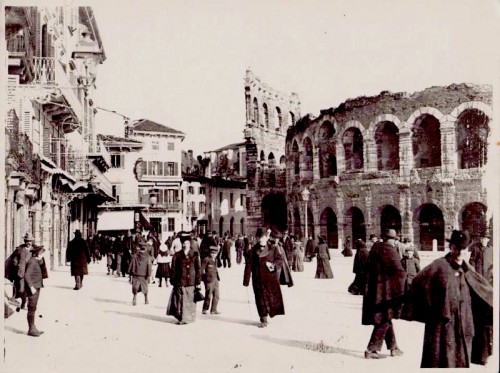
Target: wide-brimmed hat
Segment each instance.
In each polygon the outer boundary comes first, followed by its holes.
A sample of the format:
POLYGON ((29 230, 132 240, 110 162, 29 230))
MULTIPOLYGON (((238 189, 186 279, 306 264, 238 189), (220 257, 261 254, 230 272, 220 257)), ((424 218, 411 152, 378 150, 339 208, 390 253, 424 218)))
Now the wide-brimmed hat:
POLYGON ((34 239, 31 233, 26 233, 23 238, 25 242, 26 241, 34 241, 34 239))
POLYGON ((383 237, 389 239, 398 239, 398 237, 395 229, 386 229, 383 234, 383 237))
POLYGON ((34 245, 31 249, 30 252, 31 252, 33 256, 40 254, 38 253, 43 253, 45 250, 43 245, 39 246, 38 245, 34 245))
POLYGON ((447 241, 451 244, 457 248, 461 250, 466 249, 468 244, 469 239, 468 235, 464 232, 456 230, 453 230, 450 238, 445 241, 447 241))

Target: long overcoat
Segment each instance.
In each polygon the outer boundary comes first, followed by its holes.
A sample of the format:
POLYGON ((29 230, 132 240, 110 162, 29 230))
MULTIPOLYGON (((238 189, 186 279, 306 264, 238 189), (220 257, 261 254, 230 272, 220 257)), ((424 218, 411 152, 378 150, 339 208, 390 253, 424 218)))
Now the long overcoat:
POLYGON ((367 269, 367 275, 365 292, 363 296, 362 317, 362 325, 373 325, 396 319, 400 317, 404 293, 404 288, 406 277, 406 273, 403 268, 398 254, 394 247, 388 243, 381 243, 383 244, 374 245, 369 254, 367 269))
POLYGON ((436 260, 421 271, 414 279, 403 309, 402 318, 411 321, 417 321, 425 323, 424 342, 421 363, 421 368, 448 368, 469 367, 470 362, 480 364, 480 361, 475 361, 472 352, 472 343, 475 327, 473 313, 483 313, 485 309, 491 308, 493 301, 493 290, 486 280, 464 262, 460 266, 453 262, 449 254, 444 257, 436 260))
POLYGON ((269 251, 266 256, 260 256, 262 248, 258 242, 252 249, 246 260, 244 274, 243 285, 248 286, 250 282, 250 278, 252 278, 252 285, 255 296, 256 304, 259 316, 263 317, 268 315, 272 317, 285 314, 283 300, 279 281, 275 273, 270 271, 266 263, 277 264, 282 258, 272 245, 268 243, 267 248, 269 251))
POLYGON ((91 258, 90 254, 89 249, 85 240, 81 237, 76 237, 69 242, 66 253, 66 261, 71 263, 71 276, 82 276, 88 274, 88 269, 87 264, 90 263, 91 258))

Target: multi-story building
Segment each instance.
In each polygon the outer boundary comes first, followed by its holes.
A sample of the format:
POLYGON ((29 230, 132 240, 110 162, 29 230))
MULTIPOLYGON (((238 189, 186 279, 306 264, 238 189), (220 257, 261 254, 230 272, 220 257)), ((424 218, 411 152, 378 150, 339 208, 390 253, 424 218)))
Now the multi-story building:
POLYGON ((473 239, 486 227, 487 193, 483 184, 487 159, 487 146, 492 118, 492 87, 469 84, 454 84, 446 87, 434 87, 412 94, 383 92, 375 97, 364 97, 348 100, 337 107, 321 111, 319 117, 305 116, 288 130, 286 142, 286 188, 288 207, 289 225, 295 233, 304 234, 304 221, 308 222, 308 232, 314 236, 321 234, 327 237, 330 247, 336 247, 348 236, 365 240, 369 234, 380 234, 385 228, 395 228, 401 235, 410 238, 420 250, 443 249, 452 229, 466 229, 473 239), (307 187, 311 198, 305 203, 301 194, 307 187))
POLYGON ((124 139, 111 136, 103 136, 105 146, 111 154, 112 166, 110 176, 113 186, 113 192, 117 197, 117 201, 103 206, 99 224, 104 230, 117 230, 130 229, 118 224, 113 228, 111 211, 129 211, 120 213, 129 226, 130 215, 134 212, 134 227, 139 223, 142 228, 155 229, 161 239, 181 230, 182 214, 181 191, 182 178, 181 173, 181 143, 185 136, 182 132, 147 119, 141 119, 126 127, 124 139))
POLYGON ((93 94, 95 89, 96 67, 106 59, 95 16, 91 7, 18 7, 6 6, 5 11, 5 32, 8 61, 6 121, 6 138, 5 255, 22 242, 23 235, 27 232, 34 234, 36 244, 45 245, 49 250, 51 268, 63 262, 65 248, 75 229, 80 229, 85 237, 95 231, 97 211, 97 206, 106 201, 112 200, 110 183, 103 174, 109 166, 109 156, 99 144, 95 135, 93 94))

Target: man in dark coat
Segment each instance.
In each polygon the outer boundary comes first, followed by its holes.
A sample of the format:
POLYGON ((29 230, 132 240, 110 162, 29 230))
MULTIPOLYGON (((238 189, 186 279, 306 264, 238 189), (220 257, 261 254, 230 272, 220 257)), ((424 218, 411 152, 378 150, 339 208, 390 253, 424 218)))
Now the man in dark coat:
POLYGON ((286 229, 281 240, 283 248, 285 252, 288 264, 291 265, 293 260, 293 251, 294 249, 292 240, 288 233, 288 229, 287 231, 286 229))
POLYGON ((25 285, 28 296, 28 306, 27 319, 29 328, 28 335, 34 337, 38 337, 44 333, 44 332, 37 329, 35 325, 35 316, 41 288, 43 287, 43 279, 47 278, 47 271, 42 253, 44 252, 43 246, 37 246, 32 248, 30 255, 32 255, 31 258, 27 261, 24 282, 25 280, 25 285))
POLYGON ((68 247, 66 253, 66 262, 71 262, 71 276, 75 276, 75 285, 74 290, 79 290, 83 285, 83 277, 88 274, 88 269, 87 264, 89 264, 91 260, 89 249, 86 242, 82 237, 81 231, 78 229, 74 232, 75 238, 69 242, 68 247))
POLYGON ((367 267, 369 252, 366 247, 366 244, 359 238, 355 243, 356 253, 354 257, 353 268, 353 273, 355 273, 355 278, 352 284, 348 287, 348 292, 354 295, 364 295, 365 291, 366 283, 366 275, 367 267))
MULTIPOLYGON (((472 361, 479 361, 481 365, 485 365, 488 357, 492 354, 493 340, 493 328, 492 324, 493 316, 488 313, 484 315, 476 314, 474 319, 475 333, 472 348, 472 361)), ((492 247, 489 243, 490 239, 488 231, 481 232, 480 241, 470 247, 471 253, 469 261, 470 265, 493 286, 493 251, 492 247)))
MULTIPOLYGON (((420 272, 414 279, 403 310, 402 319, 413 320, 425 323, 424 342, 421 363, 421 368, 450 368, 469 367, 471 363, 483 364, 482 359, 476 360, 474 354, 473 338, 475 334, 476 323, 479 318, 492 317, 493 287, 464 260, 464 253, 467 247, 468 237, 463 231, 453 231, 449 240, 450 252, 445 256, 434 261, 420 272)), ((493 320, 488 320, 490 326, 493 320)))
POLYGON ((152 269, 152 262, 150 253, 153 249, 153 247, 147 243, 143 242, 139 245, 139 251, 132 255, 127 272, 131 275, 132 290, 133 296, 132 304, 136 306, 136 296, 138 292, 143 292, 145 299, 145 304, 148 304, 148 284, 152 269))
POLYGON ((236 258, 236 262, 237 264, 241 264, 243 251, 243 239, 241 235, 239 234, 236 239, 235 242, 236 258))
POLYGON ((406 273, 403 268, 398 254, 394 246, 395 240, 397 237, 395 229, 389 229, 384 232, 384 242, 373 246, 369 254, 367 268, 367 281, 365 293, 363 297, 362 316, 362 325, 373 325, 374 327, 369 343, 365 352, 365 358, 370 359, 377 359, 381 357, 378 353, 381 349, 382 345, 385 339, 387 347, 391 352, 391 356, 399 356, 404 353, 398 348, 391 319, 396 319, 400 317, 404 293, 404 286, 406 277, 406 273))
POLYGON ((268 325, 268 316, 272 317, 285 314, 283 300, 279 281, 275 273, 275 263, 283 259, 278 251, 268 241, 268 237, 260 227, 256 234, 258 241, 253 247, 246 261, 244 273, 243 285, 248 286, 250 282, 250 277, 252 277, 252 283, 257 309, 260 319, 259 327, 263 328, 268 325))
POLYGON ((231 235, 227 235, 223 241, 221 257, 224 268, 228 267, 229 269, 231 266, 231 248, 233 244, 233 241, 231 235))
POLYGON ((204 237, 200 245, 200 258, 202 262, 204 258, 211 256, 210 255, 210 247, 213 246, 217 246, 217 242, 214 238, 214 233, 212 232, 208 232, 204 237))
POLYGON ((20 308, 25 309, 27 297, 25 290, 25 283, 24 279, 26 266, 27 262, 31 256, 30 252, 33 247, 33 237, 30 233, 26 233, 24 237, 24 244, 19 245, 7 259, 5 263, 5 277, 13 282, 14 295, 13 296, 14 299, 19 298, 21 299, 21 304, 20 308))

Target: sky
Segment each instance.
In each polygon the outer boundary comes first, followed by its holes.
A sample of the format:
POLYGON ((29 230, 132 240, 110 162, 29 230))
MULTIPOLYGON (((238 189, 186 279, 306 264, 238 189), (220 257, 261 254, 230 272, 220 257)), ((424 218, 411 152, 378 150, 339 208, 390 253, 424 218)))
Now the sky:
MULTIPOLYGON (((182 131, 187 135, 183 143, 184 150, 191 149, 197 154, 242 140, 245 122, 244 73, 249 68, 266 83, 280 91, 298 93, 301 101, 301 113, 318 115, 320 110, 338 106, 347 99, 365 95, 375 95, 385 90, 414 92, 433 86, 464 82, 493 84, 500 70, 498 40, 500 21, 497 0, 425 0, 413 1, 391 0, 276 0, 260 1, 218 0, 206 1, 172 0, 155 1, 107 0, 89 0, 84 3, 93 7, 105 50, 107 59, 99 68, 95 101, 97 106, 116 111, 133 119, 146 118, 182 131)), ((123 120, 119 116, 101 111, 97 114, 98 132, 123 135, 123 120)), ((66 0, 65 5, 83 5, 74 1, 66 0)))

